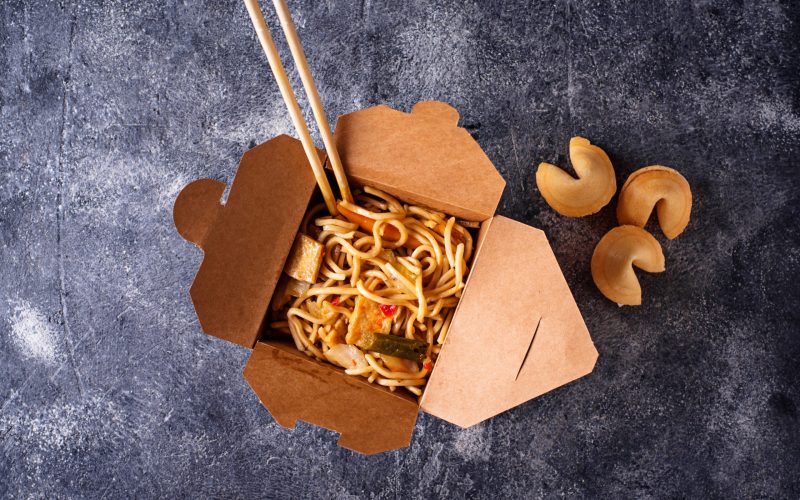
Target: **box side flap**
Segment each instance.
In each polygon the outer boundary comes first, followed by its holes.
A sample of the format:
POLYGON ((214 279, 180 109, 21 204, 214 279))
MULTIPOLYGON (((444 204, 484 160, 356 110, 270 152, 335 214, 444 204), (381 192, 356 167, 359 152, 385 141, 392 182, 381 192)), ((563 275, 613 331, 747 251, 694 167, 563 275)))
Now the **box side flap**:
POLYGON ((493 216, 506 183, 481 148, 465 129, 457 127, 458 111, 443 102, 429 101, 416 104, 411 113, 400 112, 383 105, 365 109, 338 117, 335 133, 336 145, 349 177, 359 183, 384 190, 404 200, 434 208, 463 219, 481 221, 493 216))
POLYGON ((225 205, 219 203, 225 184, 209 180, 196 181, 188 185, 177 198, 174 210, 175 223, 182 235, 199 246, 204 252, 204 257, 190 290, 199 321, 205 332, 249 348, 255 343, 271 297, 294 238, 315 187, 315 181, 300 142, 288 136, 279 136, 251 149, 243 155, 225 205))
POLYGON ((374 454, 409 445, 419 407, 415 401, 371 384, 362 379, 345 374, 341 369, 317 361, 301 353, 292 345, 271 341, 257 343, 244 369, 244 376, 253 390, 278 423, 284 427, 293 428, 299 419, 340 433, 338 445, 365 454, 374 454))
POLYGON ((490 221, 465 290, 421 402, 422 410, 464 427, 468 427, 591 372, 598 356, 588 331, 543 231, 503 217, 496 217, 490 221))
POLYGON ((184 187, 176 199, 173 211, 173 221, 180 235, 185 239, 202 248, 209 230, 214 225, 222 207, 221 201, 226 185, 222 182, 211 179, 198 179, 184 187))

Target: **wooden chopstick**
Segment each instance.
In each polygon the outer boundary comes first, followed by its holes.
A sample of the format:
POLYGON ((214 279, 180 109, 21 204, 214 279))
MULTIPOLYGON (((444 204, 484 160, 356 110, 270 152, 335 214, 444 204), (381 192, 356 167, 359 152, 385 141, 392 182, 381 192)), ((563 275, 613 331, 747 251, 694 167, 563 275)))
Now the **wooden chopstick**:
POLYGON ((348 202, 353 202, 346 175, 343 168, 318 91, 316 86, 289 10, 284 0, 272 0, 303 85, 320 132, 343 199, 348 202))
POLYGON ((288 111, 302 144, 327 207, 332 215, 337 215, 336 201, 306 124, 290 84, 283 65, 268 28, 257 0, 244 0, 244 1, 258 38, 265 53, 288 111))

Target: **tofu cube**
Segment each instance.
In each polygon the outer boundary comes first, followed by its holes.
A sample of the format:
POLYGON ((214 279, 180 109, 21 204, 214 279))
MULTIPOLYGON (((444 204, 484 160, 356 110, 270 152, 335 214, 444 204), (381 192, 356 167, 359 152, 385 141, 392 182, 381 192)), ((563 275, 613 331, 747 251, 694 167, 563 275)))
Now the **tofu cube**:
POLYGON ((299 232, 296 237, 284 269, 286 274, 298 280, 313 284, 316 282, 318 274, 322 261, 324 253, 324 246, 312 238, 299 232))

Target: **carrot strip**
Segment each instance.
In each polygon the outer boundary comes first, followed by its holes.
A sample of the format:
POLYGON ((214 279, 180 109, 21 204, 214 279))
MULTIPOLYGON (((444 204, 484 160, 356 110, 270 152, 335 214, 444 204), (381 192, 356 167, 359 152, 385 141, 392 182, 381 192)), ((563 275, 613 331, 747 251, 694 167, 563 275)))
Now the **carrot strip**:
MULTIPOLYGON (((375 220, 357 213, 351 211, 339 204, 337 208, 341 214, 351 222, 357 224, 368 233, 372 233, 375 220)), ((390 241, 395 242, 400 239, 400 233, 394 226, 388 225, 384 225, 381 236, 390 241)), ((410 235, 403 246, 412 249, 419 247, 422 244, 414 237, 410 235)))

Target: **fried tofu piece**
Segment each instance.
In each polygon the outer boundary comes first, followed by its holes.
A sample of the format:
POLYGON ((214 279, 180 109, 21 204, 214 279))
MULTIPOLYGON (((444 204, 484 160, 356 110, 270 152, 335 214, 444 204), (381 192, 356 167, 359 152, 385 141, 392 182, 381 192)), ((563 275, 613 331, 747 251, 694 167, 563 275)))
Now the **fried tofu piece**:
POLYGON ((372 301, 362 296, 358 296, 355 301, 355 306, 348 327, 346 338, 347 344, 355 344, 361 339, 362 335, 376 333, 390 333, 392 322, 392 315, 386 315, 380 308, 378 303, 372 301))
POLYGON ((324 253, 324 246, 312 238, 299 232, 296 237, 284 269, 284 272, 297 280, 307 282, 312 284, 316 282, 318 274, 322 261, 324 253))

